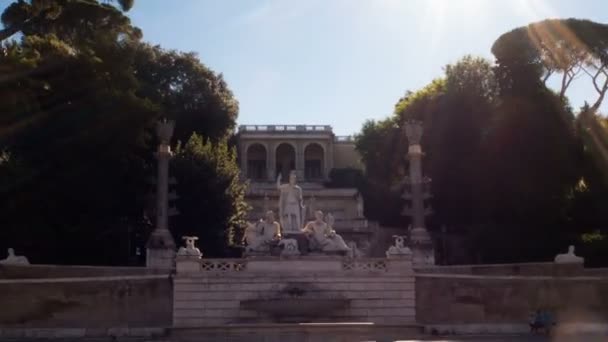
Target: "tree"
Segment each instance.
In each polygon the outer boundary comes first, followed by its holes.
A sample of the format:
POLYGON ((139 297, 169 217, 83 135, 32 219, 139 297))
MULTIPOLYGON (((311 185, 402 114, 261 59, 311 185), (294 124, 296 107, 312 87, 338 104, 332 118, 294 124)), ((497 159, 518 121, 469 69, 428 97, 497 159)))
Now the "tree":
MULTIPOLYGON (((407 140, 403 131, 403 123, 408 120, 420 120, 424 122, 423 148, 426 153, 424 163, 425 173, 433 179, 433 205, 436 210, 435 221, 455 225, 475 222, 474 216, 482 213, 478 206, 482 203, 479 179, 486 179, 479 174, 484 170, 480 154, 480 149, 497 94, 497 88, 490 63, 480 58, 466 56, 454 64, 445 67, 445 78, 436 80, 417 92, 409 92, 396 103, 394 115, 381 122, 366 122, 356 141, 357 147, 366 166, 366 175, 371 188, 368 192, 372 194, 385 193, 401 180, 407 167, 407 140)), ((392 217, 391 224, 397 224, 401 205, 398 191, 391 194, 391 198, 377 199, 371 203, 380 203, 376 216, 392 217)), ((374 215, 372 208, 368 208, 369 214, 374 215)))
POLYGON ((233 132, 238 111, 238 103, 221 74, 216 74, 200 62, 195 53, 185 53, 164 50, 158 46, 150 46, 146 44, 134 44, 135 54, 134 58, 133 71, 140 83, 137 93, 139 97, 146 98, 161 105, 164 114, 179 123, 176 127, 175 138, 182 141, 188 140, 193 131, 215 141, 220 140, 233 132))
MULTIPOLYGON (((5 30, 18 25, 21 38, 3 42, 0 52, 0 67, 5 77, 0 86, 0 143, 0 215, 3 219, 0 241, 17 248, 35 262, 58 263, 125 264, 133 252, 127 241, 135 239, 146 240, 148 228, 142 221, 149 186, 145 179, 155 174, 153 126, 160 117, 177 118, 177 138, 185 140, 195 131, 219 141, 231 133, 238 110, 238 104, 221 76, 210 70, 193 55, 152 47, 139 41, 141 33, 121 10, 109 3, 90 0, 52 1, 15 1, 3 14, 5 30), (16 21, 15 7, 25 6, 27 16, 20 22, 16 21), (52 7, 58 11, 50 15, 52 7)), ((131 2, 123 0, 125 10, 131 2)))
POLYGON ((581 75, 587 75, 597 93, 597 97, 589 108, 593 114, 598 110, 608 90, 608 38, 608 25, 580 19, 548 19, 515 29, 499 37, 491 48, 500 68, 506 71, 512 76, 535 70, 530 76, 539 78, 545 85, 552 76, 560 77, 559 98, 564 102, 568 88, 581 75))
POLYGON ((83 39, 98 35, 100 30, 107 33, 114 33, 118 27, 122 28, 121 33, 133 37, 141 37, 141 32, 136 28, 131 26, 128 18, 122 14, 133 7, 134 0, 117 0, 119 7, 112 6, 113 1, 105 1, 101 3, 95 0, 17 0, 7 7, 0 18, 4 27, 0 32, 0 42, 20 32, 25 35, 44 34, 55 34, 64 39, 83 39))
POLYGON ((178 180, 177 192, 180 197, 177 201, 177 207, 181 214, 175 218, 172 230, 176 238, 185 235, 196 235, 200 237, 200 247, 206 256, 217 257, 224 257, 232 253, 226 246, 237 247, 240 243, 248 206, 245 201, 245 194, 247 185, 239 181, 239 169, 236 160, 236 150, 228 146, 226 139, 215 143, 209 141, 194 133, 183 147, 178 147, 172 166, 172 172, 178 180))
POLYGON ((537 232, 541 236, 549 231, 561 237, 550 240, 542 246, 555 249, 557 243, 573 243, 575 235, 602 225, 596 218, 603 217, 596 209, 602 195, 607 193, 606 183, 598 176, 608 163, 608 149, 602 138, 604 134, 597 112, 608 90, 608 25, 575 19, 552 19, 530 24, 504 34, 493 44, 492 51, 496 57, 496 69, 501 81, 501 92, 500 121, 494 125, 494 149, 498 144, 511 151, 508 158, 495 160, 495 172, 500 174, 509 169, 508 175, 516 175, 517 184, 512 181, 502 185, 511 190, 501 197, 502 205, 507 207, 503 214, 512 213, 516 206, 520 212, 514 216, 526 216, 530 222, 535 221, 540 228, 530 227, 526 233, 537 232), (582 107, 576 119, 568 105, 567 92, 574 81, 587 75, 597 94, 591 103, 582 107), (547 81, 553 77, 559 77, 559 85, 555 95, 546 88, 547 81), (514 170, 515 165, 527 165, 520 170, 514 170))

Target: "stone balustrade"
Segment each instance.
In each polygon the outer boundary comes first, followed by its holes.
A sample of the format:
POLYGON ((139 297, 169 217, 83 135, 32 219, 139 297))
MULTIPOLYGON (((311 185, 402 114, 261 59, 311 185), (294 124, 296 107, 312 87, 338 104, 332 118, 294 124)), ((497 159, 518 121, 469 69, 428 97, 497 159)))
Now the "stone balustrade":
POLYGON ((239 128, 239 133, 248 132, 307 132, 332 132, 332 127, 328 125, 240 125, 239 128))

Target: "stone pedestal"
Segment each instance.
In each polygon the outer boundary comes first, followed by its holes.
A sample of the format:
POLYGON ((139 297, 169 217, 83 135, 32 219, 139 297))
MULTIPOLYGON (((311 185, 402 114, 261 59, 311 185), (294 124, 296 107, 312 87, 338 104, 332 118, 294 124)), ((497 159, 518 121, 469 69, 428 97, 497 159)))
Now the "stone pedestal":
POLYGON ((175 251, 168 249, 159 249, 147 248, 146 253, 146 267, 150 268, 163 269, 170 269, 174 268, 175 264, 175 251))

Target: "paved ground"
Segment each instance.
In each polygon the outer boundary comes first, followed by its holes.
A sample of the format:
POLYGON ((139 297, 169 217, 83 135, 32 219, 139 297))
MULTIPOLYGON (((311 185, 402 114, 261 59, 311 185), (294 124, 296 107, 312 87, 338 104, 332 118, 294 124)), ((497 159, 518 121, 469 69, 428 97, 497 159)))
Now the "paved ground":
POLYGON ((574 335, 554 336, 550 337, 539 335, 528 335, 494 336, 456 337, 434 338, 430 337, 427 339, 410 339, 398 340, 398 342, 580 342, 608 342, 608 335, 598 334, 586 334, 582 335, 578 335, 574 335))
MULTIPOLYGON (((293 339, 284 342, 292 341, 305 342, 333 342, 331 341, 348 342, 580 342, 608 342, 608 334, 587 334, 580 335, 554 336, 550 337, 539 335, 513 335, 491 336, 478 336, 426 337, 418 339, 408 339, 386 340, 382 339, 378 340, 353 340, 340 338, 330 339, 324 338, 320 340, 313 338, 293 339)), ((189 338, 185 340, 166 338, 158 338, 154 339, 146 338, 112 338, 107 337, 103 338, 56 339, 2 339, 2 341, 13 342, 43 342, 59 341, 64 342, 183 342, 194 342, 198 339, 189 338)), ((250 336, 242 341, 253 342, 260 341, 265 342, 269 340, 263 336, 250 336)), ((229 338, 225 341, 230 341, 241 342, 240 339, 233 339, 229 338)), ((207 341, 202 335, 200 340, 207 341)))

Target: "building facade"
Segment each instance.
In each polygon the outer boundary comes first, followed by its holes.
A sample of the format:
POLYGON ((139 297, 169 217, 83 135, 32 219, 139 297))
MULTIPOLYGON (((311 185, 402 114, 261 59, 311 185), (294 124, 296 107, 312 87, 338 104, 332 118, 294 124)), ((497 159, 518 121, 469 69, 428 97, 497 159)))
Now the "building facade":
POLYGON ((362 250, 369 247, 370 239, 377 228, 376 224, 366 220, 363 214, 362 196, 356 188, 334 188, 326 186, 332 169, 342 169, 346 168, 363 169, 360 157, 356 150, 353 138, 336 136, 329 125, 244 125, 239 127, 237 146, 241 173, 250 183, 246 199, 251 208, 248 219, 253 222, 262 218, 268 209, 277 212, 278 194, 276 186, 277 179, 281 174, 281 182, 286 183, 291 170, 296 170, 298 184, 302 187, 306 214, 305 220, 312 220, 315 209, 334 215, 335 221, 334 228, 349 241, 357 244, 362 250))
POLYGON ((242 174, 252 181, 257 182, 275 182, 277 177, 282 174, 284 180, 291 170, 295 170, 301 183, 317 183, 327 181, 331 170, 335 168, 362 168, 360 159, 355 149, 354 142, 351 137, 339 137, 334 135, 331 126, 323 125, 244 125, 239 127, 238 140, 239 157, 242 174))

